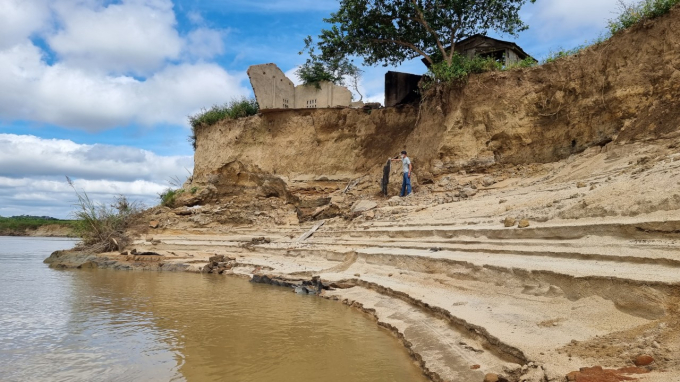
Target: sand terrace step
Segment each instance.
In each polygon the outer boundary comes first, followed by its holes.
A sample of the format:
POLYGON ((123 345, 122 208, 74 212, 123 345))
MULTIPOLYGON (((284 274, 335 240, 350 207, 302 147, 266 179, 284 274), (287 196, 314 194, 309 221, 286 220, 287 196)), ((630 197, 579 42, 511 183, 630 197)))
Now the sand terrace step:
MULTIPOLYGON (((494 267, 509 270, 517 269, 540 272, 550 272, 576 277, 599 277, 652 283, 673 284, 680 283, 680 253, 675 246, 648 248, 613 244, 593 245, 581 247, 575 245, 564 247, 553 243, 539 247, 525 246, 514 240, 511 246, 499 243, 466 245, 445 243, 441 241, 434 243, 428 240, 396 240, 374 239, 368 241, 323 237, 296 246, 288 240, 243 248, 244 242, 250 242, 243 237, 214 237, 221 240, 199 240, 189 236, 175 239, 161 237, 161 243, 154 245, 146 241, 136 241, 135 245, 149 247, 158 250, 191 252, 196 251, 240 254, 253 251, 265 256, 291 256, 300 261, 300 257, 306 255, 338 261, 348 252, 355 252, 367 258, 386 258, 410 257, 449 262, 466 263, 482 267, 494 267), (432 246, 442 250, 431 251, 432 246)), ((324 269, 319 266, 305 269, 311 271, 324 269)))
POLYGON ((395 239, 372 239, 368 240, 339 238, 316 238, 309 243, 324 245, 336 245, 348 248, 365 248, 378 246, 392 248, 436 250, 447 250, 485 254, 494 254, 498 255, 507 254, 531 256, 543 256, 556 257, 577 260, 596 260, 654 264, 662 264, 670 266, 680 267, 680 243, 672 245, 639 245, 616 242, 599 244, 552 241, 535 241, 529 244, 525 241, 515 240, 499 241, 495 240, 485 241, 475 241, 432 239, 414 241, 410 239, 401 240, 395 239))
MULTIPOLYGON (((611 330, 624 330, 648 322, 643 318, 635 317, 618 310, 612 301, 608 301, 598 296, 590 296, 574 301, 547 297, 518 294, 512 290, 493 286, 483 282, 466 282, 467 288, 456 287, 455 283, 449 286, 439 285, 435 282, 424 283, 414 278, 397 278, 371 272, 369 268, 364 268, 365 273, 361 275, 360 285, 376 290, 385 295, 400 298, 423 310, 450 317, 453 323, 472 327, 481 336, 488 339, 499 349, 505 348, 510 354, 517 354, 528 360, 546 361, 552 357, 557 357, 556 350, 574 340, 580 341, 607 333, 611 330), (571 320, 573 314, 578 314, 583 320, 571 320), (521 349, 519 354, 511 349, 521 349)), ((341 296, 350 293, 358 293, 352 289, 334 292, 341 296)), ((341 280, 346 274, 330 275, 324 277, 341 280)), ((576 369, 581 361, 574 358, 572 367, 576 369)))
MULTIPOLYGON (((451 250, 443 250, 436 252, 424 249, 395 248, 378 246, 352 249, 341 245, 315 245, 298 248, 279 248, 262 246, 255 249, 258 256, 290 257, 293 262, 304 264, 308 261, 318 261, 313 259, 327 259, 331 261, 340 261, 348 253, 356 253, 368 263, 380 263, 397 267, 407 261, 418 259, 434 263, 452 263, 501 270, 512 273, 517 271, 546 273, 578 278, 589 278, 638 283, 649 285, 680 285, 680 273, 678 267, 665 264, 638 263, 604 260, 579 260, 539 255, 528 256, 519 254, 492 254, 480 252, 466 252, 451 250), (309 259, 302 260, 306 255, 309 259)), ((314 267, 310 267, 309 270, 322 271, 323 262, 314 267)))
POLYGON ((425 258, 441 261, 449 261, 466 263, 482 267, 490 267, 511 270, 515 269, 536 272, 548 272, 582 278, 587 277, 605 278, 636 281, 647 284, 680 284, 680 274, 677 267, 654 264, 632 264, 623 262, 598 260, 590 261, 575 261, 571 259, 558 258, 546 256, 529 256, 506 254, 500 255, 443 250, 436 252, 426 250, 379 247, 371 247, 369 248, 357 249, 357 253, 375 257, 384 256, 398 257, 399 256, 425 258))
POLYGON ((522 229, 499 227, 499 225, 443 225, 439 226, 425 225, 415 225, 391 227, 365 227, 365 229, 323 229, 314 234, 318 237, 328 236, 347 235, 353 237, 367 237, 414 238, 433 237, 451 238, 462 237, 475 238, 482 237, 490 239, 545 239, 562 240, 579 239, 592 236, 599 236, 618 237, 629 240, 648 240, 653 239, 680 240, 680 221, 676 220, 666 221, 643 221, 632 223, 615 222, 611 223, 597 223, 565 225, 555 224, 543 224, 522 229))

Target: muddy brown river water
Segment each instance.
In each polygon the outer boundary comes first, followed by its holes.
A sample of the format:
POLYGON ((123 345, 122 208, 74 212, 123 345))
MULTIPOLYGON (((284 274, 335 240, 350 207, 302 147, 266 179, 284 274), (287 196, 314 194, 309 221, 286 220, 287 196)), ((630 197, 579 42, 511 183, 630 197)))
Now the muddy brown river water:
POLYGON ((235 277, 164 272, 137 272, 102 270, 54 270, 41 263, 52 251, 72 247, 72 240, 0 237, 0 381, 291 381, 426 381, 397 339, 367 316, 342 304, 311 296, 296 295, 288 289, 256 284, 235 277))

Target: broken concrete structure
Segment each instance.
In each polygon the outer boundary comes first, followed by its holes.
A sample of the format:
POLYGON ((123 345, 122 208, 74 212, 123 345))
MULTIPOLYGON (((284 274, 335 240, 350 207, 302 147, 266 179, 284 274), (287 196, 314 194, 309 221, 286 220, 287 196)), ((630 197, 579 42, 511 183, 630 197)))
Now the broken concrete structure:
POLYGON ((260 109, 277 108, 288 108, 295 107, 295 86, 275 64, 264 64, 249 67, 247 72, 257 100, 260 109))
POLYGON ((271 109, 306 108, 350 107, 352 100, 352 93, 345 87, 336 85, 330 82, 320 82, 319 87, 303 85, 295 86, 277 65, 270 63, 250 66, 247 72, 258 103, 261 110, 271 109))

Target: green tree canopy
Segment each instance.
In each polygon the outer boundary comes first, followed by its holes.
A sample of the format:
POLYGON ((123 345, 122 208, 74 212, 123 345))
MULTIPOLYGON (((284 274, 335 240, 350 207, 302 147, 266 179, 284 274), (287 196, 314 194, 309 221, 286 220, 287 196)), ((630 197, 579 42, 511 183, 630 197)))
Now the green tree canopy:
POLYGON ((362 57, 367 65, 398 65, 404 61, 421 56, 431 64, 444 61, 451 65, 456 42, 476 34, 485 34, 491 30, 504 34, 516 35, 529 27, 519 17, 520 8, 528 1, 535 2, 535 0, 340 0, 340 9, 324 21, 333 25, 329 29, 325 29, 320 33, 318 46, 321 52, 321 57, 334 56, 355 56, 362 57))
POLYGON ((358 84, 362 72, 343 51, 331 47, 322 48, 321 53, 317 53, 312 39, 309 35, 305 40, 305 48, 300 53, 301 55, 308 51, 309 57, 307 61, 295 72, 299 79, 306 85, 312 85, 319 88, 321 82, 328 81, 340 85, 345 85, 349 81, 349 85, 363 98, 359 91, 358 84))

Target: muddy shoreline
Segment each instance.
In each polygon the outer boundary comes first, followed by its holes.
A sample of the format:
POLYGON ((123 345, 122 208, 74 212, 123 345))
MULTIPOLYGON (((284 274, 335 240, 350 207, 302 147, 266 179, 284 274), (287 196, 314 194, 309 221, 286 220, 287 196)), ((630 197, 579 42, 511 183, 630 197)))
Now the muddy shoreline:
POLYGON ((317 277, 312 277, 296 279, 285 278, 264 274, 251 274, 231 272, 232 267, 245 266, 234 263, 230 264, 229 269, 219 269, 217 260, 213 263, 216 269, 204 270, 205 266, 197 269, 190 263, 177 263, 168 268, 156 255, 150 254, 136 256, 116 254, 106 255, 88 254, 71 250, 57 251, 43 261, 52 268, 59 269, 88 269, 95 268, 134 271, 152 271, 202 273, 214 273, 215 277, 226 276, 247 279, 251 282, 289 289, 294 293, 309 295, 340 302, 357 310, 371 317, 378 326, 386 329, 400 341, 412 359, 420 368, 424 376, 434 382, 445 382, 438 374, 429 370, 422 356, 413 350, 411 344, 404 335, 396 327, 380 321, 374 310, 365 308, 361 303, 323 294, 325 291, 337 288, 352 288, 357 280, 351 280, 346 283, 338 284, 325 282, 317 277))

